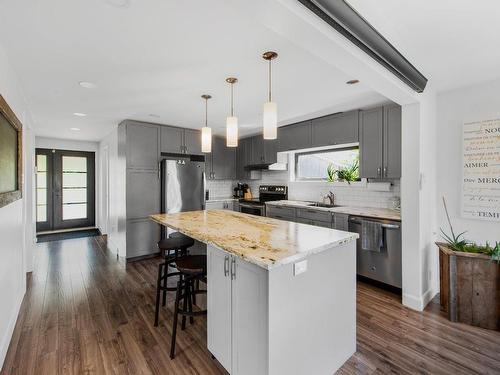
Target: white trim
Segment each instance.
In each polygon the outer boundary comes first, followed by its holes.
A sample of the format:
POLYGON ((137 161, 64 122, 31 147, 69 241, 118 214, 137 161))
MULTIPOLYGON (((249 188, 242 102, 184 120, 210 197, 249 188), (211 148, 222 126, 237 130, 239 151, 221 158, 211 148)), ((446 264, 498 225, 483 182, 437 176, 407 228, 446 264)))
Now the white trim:
POLYGON ((18 299, 15 305, 8 324, 5 334, 2 338, 0 346, 0 368, 2 368, 4 363, 5 358, 13 335, 14 330, 20 311, 21 306, 26 292, 26 285, 24 291, 18 295, 18 299))
POLYGON ((433 288, 429 288, 426 292, 424 292, 422 296, 415 296, 408 294, 403 293, 402 297, 402 301, 403 305, 417 311, 423 311, 427 305, 436 295, 439 292, 433 288))

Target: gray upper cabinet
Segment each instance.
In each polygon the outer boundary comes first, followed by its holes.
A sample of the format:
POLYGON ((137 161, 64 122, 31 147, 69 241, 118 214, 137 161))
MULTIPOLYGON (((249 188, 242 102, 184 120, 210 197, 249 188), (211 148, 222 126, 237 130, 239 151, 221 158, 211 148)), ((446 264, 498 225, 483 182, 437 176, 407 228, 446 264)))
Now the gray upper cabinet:
POLYGON ((278 141, 276 140, 263 140, 264 146, 264 162, 267 164, 277 163, 277 157, 278 141))
POLYGON ((236 156, 237 160, 236 161, 236 179, 246 179, 250 178, 250 173, 245 167, 250 164, 252 156, 252 139, 250 138, 239 139, 239 145, 236 151, 237 155, 236 156))
POLYGON ((127 168, 142 169, 158 169, 158 149, 159 127, 155 125, 131 122, 126 123, 126 144, 127 168))
POLYGON ((185 146, 184 152, 188 154, 197 155, 202 155, 201 148, 201 132, 197 130, 189 129, 185 129, 184 132, 184 148, 185 146))
POLYGON ((359 140, 360 142, 360 177, 365 178, 382 178, 383 154, 382 150, 383 128, 383 107, 373 109, 364 111, 361 112, 359 140))
POLYGON ((359 110, 345 112, 326 116, 312 120, 312 146, 315 147, 358 142, 359 140, 358 134, 359 122, 359 110))
POLYGON ((313 121, 309 120, 286 126, 278 128, 278 134, 277 151, 287 151, 300 149, 307 148, 311 147, 311 125, 313 121))
POLYGON ((375 178, 379 179, 388 178, 392 179, 401 177, 401 107, 398 105, 390 105, 361 112, 360 123, 360 177, 365 178, 375 178))
POLYGON ((251 137, 252 143, 251 162, 250 164, 254 165, 263 164, 265 163, 264 146, 264 140, 261 135, 251 137))
POLYGON ((388 178, 401 178, 401 157, 402 129, 401 108, 398 104, 384 107, 383 148, 383 177, 388 178))
POLYGON ((206 165, 206 175, 208 179, 223 180, 231 180, 236 178, 236 149, 227 147, 225 138, 213 137, 212 142, 212 153, 207 154, 206 165))
POLYGON ((165 126, 161 126, 161 152, 182 153, 184 152, 184 143, 183 145, 184 137, 184 129, 180 128, 165 126))

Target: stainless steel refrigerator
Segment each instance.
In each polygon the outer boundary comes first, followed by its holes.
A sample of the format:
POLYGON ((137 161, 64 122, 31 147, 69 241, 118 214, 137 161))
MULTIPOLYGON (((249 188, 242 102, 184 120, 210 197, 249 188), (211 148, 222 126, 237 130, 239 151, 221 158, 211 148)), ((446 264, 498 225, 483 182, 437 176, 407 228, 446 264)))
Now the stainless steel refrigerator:
MULTIPOLYGON (((187 211, 202 210, 205 208, 205 164, 203 156, 187 155, 184 157, 165 157, 161 163, 161 213, 174 213, 187 211)), ((167 234, 162 233, 162 238, 167 234)))

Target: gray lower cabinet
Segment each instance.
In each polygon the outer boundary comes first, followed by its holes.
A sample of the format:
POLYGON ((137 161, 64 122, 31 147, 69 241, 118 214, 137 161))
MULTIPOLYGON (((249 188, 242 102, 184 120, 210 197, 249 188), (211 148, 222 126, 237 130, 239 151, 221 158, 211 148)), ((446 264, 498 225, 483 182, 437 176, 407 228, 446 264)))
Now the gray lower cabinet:
POLYGON ((335 213, 332 215, 333 221, 333 228, 338 230, 347 231, 349 230, 349 215, 347 214, 335 213))
POLYGON ((284 220, 291 221, 295 221, 296 217, 295 212, 295 208, 291 207, 279 206, 270 205, 266 205, 266 216, 269 217, 284 220))
POLYGON ((128 169, 126 179, 126 199, 127 219, 132 219, 147 218, 149 215, 160 212, 160 181, 157 171, 128 169))
POLYGON ((360 144, 360 177, 365 178, 383 179, 386 178, 401 178, 401 108, 399 104, 371 109, 361 112, 359 140, 360 144))
POLYGON ((184 153, 184 129, 180 128, 173 127, 167 126, 161 126, 161 152, 178 153, 184 153))
POLYGON ((213 209, 217 209, 234 210, 234 203, 236 203, 232 200, 228 200, 226 201, 207 201, 206 204, 206 209, 208 210, 213 209))
POLYGON ((213 137, 212 144, 212 152, 206 155, 206 178, 214 180, 232 180, 236 179, 236 149, 227 147, 225 139, 218 137, 213 137))
POLYGON ((383 148, 383 168, 382 173, 384 178, 401 178, 401 165, 402 151, 401 147, 402 139, 402 128, 401 107, 398 105, 384 106, 383 148))
POLYGON ((278 134, 277 151, 287 151, 308 148, 312 147, 311 138, 311 128, 312 120, 308 120, 302 122, 278 128, 278 134))
POLYGON ((127 120, 120 125, 124 127, 126 142, 126 152, 127 168, 148 169, 158 169, 158 150, 159 126, 127 120))
POLYGON ((344 144, 358 142, 359 114, 359 110, 355 110, 326 116, 312 120, 312 147, 326 146, 331 145, 344 144))
POLYGON ((143 219, 133 220, 127 220, 126 225, 126 241, 127 245, 126 256, 128 258, 133 258, 152 254, 158 252, 157 243, 160 238, 160 226, 152 221, 148 218, 143 219))

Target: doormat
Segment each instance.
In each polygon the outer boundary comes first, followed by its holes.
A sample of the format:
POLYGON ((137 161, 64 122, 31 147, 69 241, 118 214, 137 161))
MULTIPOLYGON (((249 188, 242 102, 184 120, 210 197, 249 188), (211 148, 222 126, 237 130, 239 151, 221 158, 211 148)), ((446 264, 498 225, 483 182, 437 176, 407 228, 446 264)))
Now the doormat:
POLYGON ((101 236, 99 229, 86 229, 88 230, 83 230, 67 232, 55 233, 37 235, 37 243, 56 241, 79 238, 88 237, 101 236))

